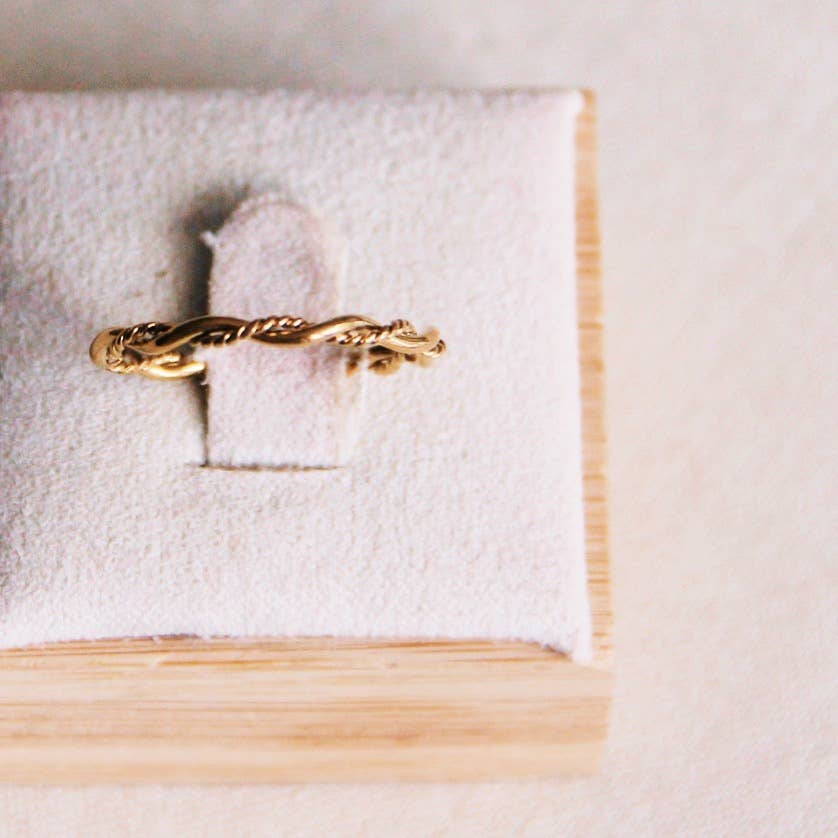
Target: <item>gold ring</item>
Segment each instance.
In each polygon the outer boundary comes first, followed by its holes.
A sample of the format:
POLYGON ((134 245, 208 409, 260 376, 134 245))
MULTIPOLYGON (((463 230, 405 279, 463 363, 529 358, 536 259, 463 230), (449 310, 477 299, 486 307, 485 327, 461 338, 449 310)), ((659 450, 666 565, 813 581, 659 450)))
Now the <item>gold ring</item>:
POLYGON ((347 373, 351 374, 359 369, 365 355, 369 358, 368 368, 377 373, 390 374, 407 361, 426 366, 445 352, 445 343, 434 328, 421 335, 407 320, 395 320, 388 324, 380 324, 367 316, 348 315, 317 323, 290 316, 272 316, 249 321, 228 317, 204 316, 177 323, 152 322, 106 329, 95 337, 89 349, 91 360, 103 369, 120 374, 137 374, 156 379, 179 379, 203 373, 207 364, 191 355, 195 348, 228 346, 247 339, 287 347, 307 347, 322 343, 336 345, 348 349, 347 373))

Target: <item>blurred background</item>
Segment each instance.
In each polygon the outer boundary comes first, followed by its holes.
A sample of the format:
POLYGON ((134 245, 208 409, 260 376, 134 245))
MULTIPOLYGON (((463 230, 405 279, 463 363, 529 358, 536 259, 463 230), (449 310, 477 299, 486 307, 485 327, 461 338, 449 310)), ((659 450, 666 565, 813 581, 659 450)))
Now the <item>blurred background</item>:
POLYGON ((38 1, 0 1, 0 89, 247 86, 588 86, 599 94, 616 647, 616 694, 609 751, 601 775, 593 779, 461 785, 377 786, 58 788, 0 787, 0 835, 667 835, 835 835, 838 828, 835 708, 838 704, 836 590, 838 369, 836 239, 838 116, 838 6, 825 2, 484 2, 457 0, 356 2, 38 1))

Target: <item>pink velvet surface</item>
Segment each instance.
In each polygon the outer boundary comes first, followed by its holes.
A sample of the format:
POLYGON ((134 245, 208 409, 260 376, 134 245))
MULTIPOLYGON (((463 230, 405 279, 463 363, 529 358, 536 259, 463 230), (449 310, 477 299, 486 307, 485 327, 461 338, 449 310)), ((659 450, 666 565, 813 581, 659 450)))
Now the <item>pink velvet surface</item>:
POLYGON ((158 634, 489 638, 533 640, 585 660, 591 649, 583 532, 574 208, 575 126, 582 99, 576 91, 519 92, 318 93, 309 91, 2 95, 0 99, 0 273, 3 279, 2 317, 18 327, 0 332, 2 451, 0 642, 11 645, 68 639, 158 634), (173 321, 208 312, 248 317, 300 306, 305 317, 329 313, 339 298, 346 311, 440 327, 450 349, 429 370, 410 365, 387 378, 366 373, 367 402, 353 456, 342 468, 282 469, 292 462, 334 465, 343 458, 343 434, 358 414, 335 388, 352 387, 328 352, 283 358, 259 346, 206 351, 209 386, 111 375, 91 365, 86 346, 100 328, 154 320, 173 321), (327 226, 346 245, 339 277, 340 250, 316 245, 327 226), (303 209, 307 217, 277 211, 270 194, 303 209))

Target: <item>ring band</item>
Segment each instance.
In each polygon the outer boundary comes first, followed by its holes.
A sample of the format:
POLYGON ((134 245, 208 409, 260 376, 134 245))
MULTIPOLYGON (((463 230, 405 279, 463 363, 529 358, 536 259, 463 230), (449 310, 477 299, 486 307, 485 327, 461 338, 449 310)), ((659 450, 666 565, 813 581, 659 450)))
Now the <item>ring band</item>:
POLYGON ((121 374, 136 374, 155 379, 179 379, 203 373, 206 366, 204 361, 191 357, 195 348, 205 346, 228 346, 248 339, 286 347, 307 347, 323 343, 348 348, 347 373, 351 374, 359 369, 365 354, 369 357, 368 368, 377 373, 388 374, 395 371, 406 361, 426 366, 445 352, 445 343, 434 328, 421 335, 407 320, 396 320, 383 325, 365 316, 349 315, 315 323, 293 316, 272 316, 249 321, 228 317, 204 316, 177 323, 149 322, 127 327, 114 327, 100 332, 90 345, 90 357, 95 364, 109 371, 121 374))

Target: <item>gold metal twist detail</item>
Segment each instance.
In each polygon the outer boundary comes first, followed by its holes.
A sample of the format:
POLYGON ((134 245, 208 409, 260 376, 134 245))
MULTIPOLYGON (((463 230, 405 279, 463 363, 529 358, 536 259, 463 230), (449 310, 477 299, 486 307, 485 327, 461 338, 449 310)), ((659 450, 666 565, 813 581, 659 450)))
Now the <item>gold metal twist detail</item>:
POLYGON ((222 347, 248 340, 291 348, 308 347, 323 343, 348 348, 347 373, 351 374, 358 370, 365 355, 369 358, 368 368, 377 373, 386 374, 394 372, 406 361, 426 366, 444 353, 446 346, 435 328, 421 335, 407 320, 395 320, 388 324, 381 324, 365 316, 349 315, 315 323, 294 316, 270 316, 249 321, 227 317, 204 316, 177 323, 151 322, 107 329, 99 333, 90 345, 90 356, 94 363, 109 371, 122 374, 137 374, 156 379, 179 379, 203 373, 206 365, 191 354, 198 346, 222 347))

